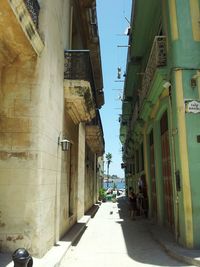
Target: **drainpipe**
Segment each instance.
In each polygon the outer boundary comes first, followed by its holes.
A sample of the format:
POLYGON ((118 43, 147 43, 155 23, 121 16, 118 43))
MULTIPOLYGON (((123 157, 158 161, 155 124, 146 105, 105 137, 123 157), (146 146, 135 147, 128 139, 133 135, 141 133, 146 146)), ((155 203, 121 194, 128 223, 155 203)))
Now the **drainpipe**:
POLYGON ((200 99, 200 71, 197 71, 197 83, 198 89, 199 97, 200 99))

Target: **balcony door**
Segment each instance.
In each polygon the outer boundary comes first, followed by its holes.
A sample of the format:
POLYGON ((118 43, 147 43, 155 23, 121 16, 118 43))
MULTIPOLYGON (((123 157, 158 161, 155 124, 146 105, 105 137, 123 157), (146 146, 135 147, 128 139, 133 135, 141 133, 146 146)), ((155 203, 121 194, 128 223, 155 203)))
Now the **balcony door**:
POLYGON ((167 112, 165 112, 162 117, 160 121, 161 138, 162 152, 162 173, 164 181, 164 198, 165 222, 168 226, 169 228, 173 229, 174 227, 174 219, 173 198, 173 190, 172 183, 171 164, 170 153, 169 140, 168 123, 168 119, 167 112))
POLYGON ((157 199, 156 186, 155 169, 155 163, 154 148, 153 131, 154 130, 152 130, 149 136, 150 150, 150 166, 151 184, 151 192, 152 210, 152 217, 156 219, 157 219, 157 199))

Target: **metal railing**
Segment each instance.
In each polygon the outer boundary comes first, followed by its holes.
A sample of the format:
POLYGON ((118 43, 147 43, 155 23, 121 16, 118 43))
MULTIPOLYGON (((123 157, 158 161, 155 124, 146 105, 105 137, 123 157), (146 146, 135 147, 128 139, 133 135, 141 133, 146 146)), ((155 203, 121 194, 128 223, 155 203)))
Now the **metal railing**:
POLYGON ((153 44, 148 61, 145 72, 143 76, 142 81, 141 90, 139 94, 139 99, 140 107, 142 103, 148 92, 155 73, 156 69, 167 65, 166 43, 166 36, 156 36, 154 40, 153 44))
POLYGON ((105 145, 104 136, 103 128, 100 114, 99 110, 96 110, 96 117, 89 123, 87 124, 89 125, 93 125, 98 126, 101 132, 102 137, 103 141, 103 145, 105 145))
POLYGON ((39 16, 40 6, 37 0, 24 0, 24 2, 26 6, 33 21, 37 29, 38 29, 39 21, 39 16))
POLYGON ((90 82, 94 99, 96 103, 96 98, 95 85, 93 71, 92 65, 90 57, 90 51, 88 50, 66 50, 64 53, 65 58, 64 63, 64 79, 75 80, 84 80, 90 82))
POLYGON ((131 128, 135 126, 134 125, 138 118, 139 112, 139 108, 138 101, 136 101, 134 106, 132 118, 131 123, 131 128))

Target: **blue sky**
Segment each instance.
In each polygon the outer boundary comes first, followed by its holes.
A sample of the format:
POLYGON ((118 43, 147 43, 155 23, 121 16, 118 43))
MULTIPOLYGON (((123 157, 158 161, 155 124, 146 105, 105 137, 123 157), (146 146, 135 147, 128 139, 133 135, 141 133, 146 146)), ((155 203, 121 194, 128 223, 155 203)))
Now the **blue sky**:
POLYGON ((124 172, 121 168, 122 156, 121 150, 122 146, 119 139, 119 129, 120 125, 118 120, 121 113, 121 100, 119 100, 119 96, 124 92, 117 89, 123 89, 124 83, 120 82, 117 82, 117 68, 120 66, 122 70, 122 75, 125 71, 127 54, 127 48, 122 47, 118 47, 118 45, 127 45, 128 41, 128 36, 124 36, 123 34, 128 26, 126 18, 130 21, 131 4, 132 0, 97 0, 97 5, 98 23, 101 48, 101 55, 103 74, 104 86, 105 104, 100 111, 104 131, 105 145, 105 153, 111 152, 112 156, 112 162, 110 165, 110 174, 116 174, 121 177, 124 177, 124 172))

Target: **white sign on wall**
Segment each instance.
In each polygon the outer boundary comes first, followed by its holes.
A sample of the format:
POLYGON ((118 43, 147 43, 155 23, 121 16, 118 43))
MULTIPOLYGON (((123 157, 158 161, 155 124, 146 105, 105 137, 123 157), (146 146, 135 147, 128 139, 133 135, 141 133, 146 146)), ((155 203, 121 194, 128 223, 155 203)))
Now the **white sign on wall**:
POLYGON ((185 112, 188 113, 200 113, 200 101, 194 100, 185 100, 185 112))

